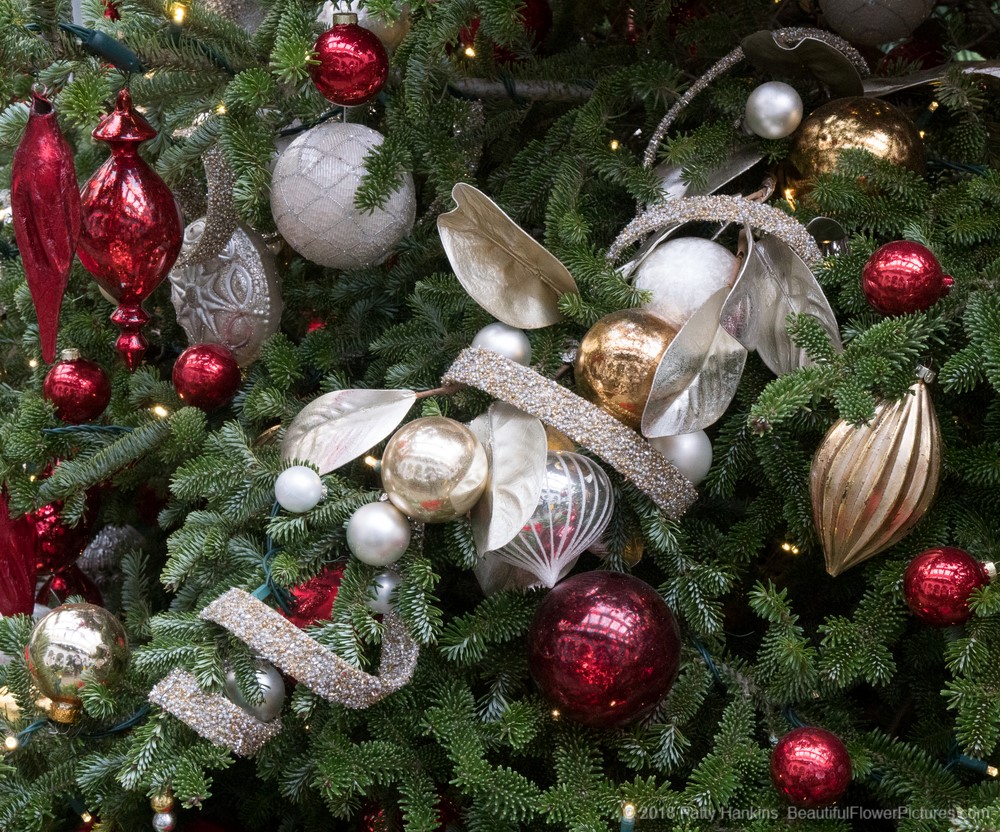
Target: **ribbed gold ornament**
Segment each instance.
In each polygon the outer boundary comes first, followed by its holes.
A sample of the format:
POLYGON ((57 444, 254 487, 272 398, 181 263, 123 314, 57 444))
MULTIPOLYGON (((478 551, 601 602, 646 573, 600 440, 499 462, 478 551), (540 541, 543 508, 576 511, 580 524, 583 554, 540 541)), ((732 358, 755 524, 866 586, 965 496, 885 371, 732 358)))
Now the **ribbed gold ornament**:
POLYGON ((941 435, 935 411, 924 380, 914 384, 903 400, 880 404, 870 425, 856 426, 840 420, 833 425, 818 448, 812 463, 810 485, 814 521, 823 547, 828 574, 835 576, 900 541, 925 514, 936 494, 941 470, 941 435))

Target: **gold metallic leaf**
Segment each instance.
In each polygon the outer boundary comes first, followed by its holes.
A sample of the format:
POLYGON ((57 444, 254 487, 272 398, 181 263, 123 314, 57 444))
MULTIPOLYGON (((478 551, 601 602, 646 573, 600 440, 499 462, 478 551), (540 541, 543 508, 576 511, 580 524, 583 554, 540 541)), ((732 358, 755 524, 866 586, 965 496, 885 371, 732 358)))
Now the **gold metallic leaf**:
POLYGON ((541 421, 506 403, 494 402, 486 412, 472 421, 468 426, 486 448, 490 463, 489 481, 483 495, 470 512, 473 535, 479 555, 502 547, 512 540, 530 518, 536 507, 545 477, 547 438, 541 421))
POLYGON ((318 468, 320 474, 325 474, 353 460, 391 434, 403 419, 415 400, 415 392, 407 390, 383 390, 349 389, 336 391, 320 396, 304 407, 288 426, 282 445, 282 458, 286 460, 296 459, 310 462, 318 468))
POLYGON ((742 47, 748 60, 770 76, 779 75, 796 76, 811 75, 830 90, 835 97, 862 95, 864 89, 859 71, 848 57, 831 44, 814 37, 805 36, 790 46, 783 45, 773 31, 763 30, 747 36, 742 42, 742 47))
POLYGON ((558 309, 558 300, 562 294, 579 292, 572 275, 560 261, 522 229, 487 196, 470 184, 457 183, 451 194, 458 206, 453 211, 439 216, 437 222, 442 244, 458 280, 473 299, 497 319, 511 326, 523 329, 537 329, 557 323, 564 318, 558 309))
POLYGON ((843 348, 835 315, 810 268, 796 252, 775 235, 765 234, 748 251, 747 262, 722 308, 721 321, 723 328, 749 351, 756 350, 766 365, 779 376, 793 371, 810 363, 805 352, 794 345, 787 331, 786 319, 789 314, 809 314, 816 318, 826 331, 838 352, 843 348))
POLYGON ((810 486, 814 520, 825 555, 827 571, 834 576, 899 542, 925 514, 936 494, 941 470, 941 437, 937 417, 925 384, 918 381, 901 401, 881 403, 871 424, 857 427, 839 419, 831 428, 817 450, 811 467, 810 486))
POLYGON ((642 433, 648 437, 668 436, 700 430, 712 424, 722 416, 736 392, 747 356, 747 350, 723 329, 719 322, 720 311, 730 290, 726 287, 713 294, 684 325, 663 354, 655 374, 650 395, 642 415, 642 433))

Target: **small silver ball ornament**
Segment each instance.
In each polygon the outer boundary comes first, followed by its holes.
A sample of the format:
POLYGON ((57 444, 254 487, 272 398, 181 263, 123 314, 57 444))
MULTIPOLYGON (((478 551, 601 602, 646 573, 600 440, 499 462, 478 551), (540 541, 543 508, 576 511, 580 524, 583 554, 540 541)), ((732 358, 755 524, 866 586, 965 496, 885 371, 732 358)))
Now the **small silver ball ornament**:
POLYGON ((376 613, 384 615, 392 611, 395 592, 399 584, 399 575, 393 572, 381 572, 374 577, 369 589, 369 598, 366 605, 376 613))
POLYGON ((352 515, 347 524, 346 531, 347 544, 353 555, 362 562, 374 566, 387 566, 399 560, 406 551, 409 545, 411 532, 409 520, 394 506, 387 502, 374 502, 361 507, 352 515))
POLYGON ((696 431, 691 433, 652 438, 647 441, 668 460, 689 480, 696 485, 703 481, 712 466, 713 451, 710 439, 704 431, 696 431))
POLYGON ((804 107, 801 97, 793 87, 783 82, 772 81, 761 84, 752 91, 748 97, 745 110, 745 125, 753 133, 763 138, 774 140, 784 138, 792 134, 799 127, 804 115, 804 107))
POLYGON ((292 513, 304 513, 315 507, 325 497, 325 489, 319 476, 314 470, 306 466, 292 466, 282 471, 275 483, 275 498, 281 507, 292 513))
POLYGON ((495 322, 484 327, 476 334, 471 343, 471 347, 479 347, 501 355, 519 364, 526 366, 530 364, 531 356, 531 344, 526 334, 521 330, 500 322, 495 322))
POLYGON ((261 722, 270 722, 280 714, 285 700, 285 688, 284 681, 276 668, 268 662, 260 660, 256 670, 256 677, 264 693, 264 699, 260 704, 252 705, 248 702, 240 691, 235 672, 231 669, 227 671, 225 682, 225 691, 230 700, 239 707, 253 716, 261 722))
POLYGON ((172 832, 176 827, 176 816, 171 812, 157 812, 153 815, 152 822, 152 828, 157 832, 172 832))

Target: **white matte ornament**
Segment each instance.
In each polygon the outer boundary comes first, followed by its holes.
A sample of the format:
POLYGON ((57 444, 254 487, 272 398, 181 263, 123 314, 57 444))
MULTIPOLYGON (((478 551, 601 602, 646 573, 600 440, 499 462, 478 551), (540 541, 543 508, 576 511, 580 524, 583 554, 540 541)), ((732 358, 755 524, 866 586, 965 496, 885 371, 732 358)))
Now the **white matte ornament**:
POLYGON ((410 524, 406 516, 388 502, 375 502, 363 506, 356 510, 347 523, 346 534, 347 544, 353 555, 361 562, 374 566, 387 566, 399 560, 408 549, 411 533, 410 524))
POLYGON ((640 263, 635 273, 635 288, 652 292, 652 301, 642 307, 660 316, 678 331, 706 301, 719 290, 732 285, 737 275, 737 258, 728 249, 710 240, 692 237, 683 237, 662 242, 640 263))
POLYGON ((264 694, 264 700, 259 704, 251 705, 240 690, 235 672, 231 669, 227 672, 225 680, 225 691, 231 701, 261 722, 270 722, 280 715, 285 699, 285 683, 280 673, 270 662, 259 660, 256 672, 257 680, 264 694))
POLYGON ((415 218, 416 201, 412 175, 405 173, 399 188, 393 192, 382 206, 370 212, 355 207, 354 202, 365 168, 365 157, 385 140, 381 134, 361 124, 327 121, 298 136, 278 157, 272 178, 271 209, 278 230, 291 247, 305 258, 323 266, 340 269, 356 269, 381 263, 397 243, 410 233, 415 218))
POLYGON ((855 43, 873 46, 908 37, 919 25, 929 17, 934 5, 934 0, 819 0, 819 5, 828 26, 843 37, 855 43))
POLYGON ((531 344, 526 334, 521 330, 500 322, 495 322, 484 327, 476 334, 471 343, 471 347, 480 347, 503 356, 521 365, 529 366, 531 358, 531 344))
POLYGON ((399 576, 392 572, 383 572, 375 576, 369 588, 369 597, 367 604, 370 609, 379 614, 385 615, 392 612, 394 595, 399 583, 399 576))
POLYGON ((325 490, 320 477, 312 468, 299 465, 287 468, 279 475, 275 483, 275 498, 281 507, 292 513, 304 513, 315 507, 325 497, 325 490))
POLYGON ((803 118, 804 110, 802 99, 796 90, 786 83, 773 81, 761 84, 752 91, 748 97, 745 110, 745 124, 750 131, 763 138, 775 140, 787 137, 797 129, 803 118))
POLYGON ((703 481, 712 466, 713 451, 710 439, 704 431, 696 431, 691 433, 651 438, 647 441, 676 467, 690 481, 696 485, 703 481))

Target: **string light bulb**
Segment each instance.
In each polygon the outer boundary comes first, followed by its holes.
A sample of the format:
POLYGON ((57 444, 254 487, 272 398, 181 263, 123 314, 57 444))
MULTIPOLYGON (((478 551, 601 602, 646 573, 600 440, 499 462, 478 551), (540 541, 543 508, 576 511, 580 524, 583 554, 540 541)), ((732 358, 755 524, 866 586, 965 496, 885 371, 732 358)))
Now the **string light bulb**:
POLYGON ((224 102, 220 102, 215 109, 216 114, 221 115, 226 114, 227 110, 226 106, 225 106, 224 102))
POLYGON ((619 140, 615 138, 611 140, 610 144, 610 148, 612 151, 616 151, 621 147, 619 140))
POLYGON ((28 366, 32 369, 38 368, 39 364, 38 359, 32 358, 28 362, 28 366))
POLYGON ((93 818, 90 812, 84 811, 81 815, 81 821, 86 824, 92 822, 93 818))
POLYGON ((4 740, 4 746, 7 751, 13 751, 17 750, 20 744, 18 739, 16 735, 11 735, 6 736, 4 740))
POLYGON ((554 720, 558 720, 560 718, 561 714, 559 710, 554 708, 551 712, 551 716, 554 720))
POLYGON ((781 549, 786 552, 793 555, 797 555, 800 553, 800 549, 793 543, 786 541, 781 544, 781 549))
POLYGON ((464 48, 464 54, 466 58, 472 59, 476 58, 476 52, 474 46, 469 45, 464 48))
POLYGON ((158 417, 162 419, 167 417, 170 412, 164 405, 160 404, 155 404, 151 409, 152 413, 158 417))
POLYGON ((784 197, 789 206, 792 210, 796 210, 795 195, 795 190, 790 187, 786 187, 783 192, 784 197))
POLYGON ((186 7, 183 3, 175 2, 169 7, 169 13, 171 18, 175 24, 180 25, 184 23, 186 16, 186 7))

